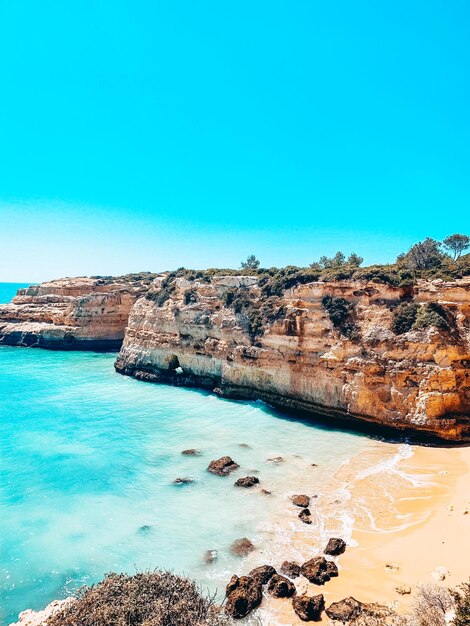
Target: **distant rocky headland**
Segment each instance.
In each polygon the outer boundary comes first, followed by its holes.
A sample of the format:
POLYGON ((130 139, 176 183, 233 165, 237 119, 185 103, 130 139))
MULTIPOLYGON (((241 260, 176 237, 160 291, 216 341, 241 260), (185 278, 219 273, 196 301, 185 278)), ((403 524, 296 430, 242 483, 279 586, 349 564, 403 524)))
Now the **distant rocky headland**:
POLYGON ((0 344, 58 349, 119 350, 115 370, 142 380, 205 388, 227 398, 261 399, 279 408, 414 431, 454 442, 470 441, 470 254, 445 267, 411 272, 394 265, 363 268, 343 262, 326 268, 315 264, 308 268, 259 269, 253 266, 239 270, 178 270, 157 275, 143 273, 116 278, 107 277, 59 279, 20 291, 10 304, 0 306, 0 344))

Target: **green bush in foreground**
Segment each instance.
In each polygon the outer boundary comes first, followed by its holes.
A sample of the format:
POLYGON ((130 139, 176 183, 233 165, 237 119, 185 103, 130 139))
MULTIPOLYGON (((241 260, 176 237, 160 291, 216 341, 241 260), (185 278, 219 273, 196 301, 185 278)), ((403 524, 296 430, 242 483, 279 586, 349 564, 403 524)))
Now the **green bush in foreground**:
POLYGON ((223 616, 211 597, 203 595, 197 585, 191 580, 177 576, 168 572, 157 571, 141 573, 131 576, 123 574, 108 574, 99 584, 83 588, 78 594, 76 601, 67 604, 48 619, 47 626, 203 626, 216 626, 227 625, 231 623, 223 616))

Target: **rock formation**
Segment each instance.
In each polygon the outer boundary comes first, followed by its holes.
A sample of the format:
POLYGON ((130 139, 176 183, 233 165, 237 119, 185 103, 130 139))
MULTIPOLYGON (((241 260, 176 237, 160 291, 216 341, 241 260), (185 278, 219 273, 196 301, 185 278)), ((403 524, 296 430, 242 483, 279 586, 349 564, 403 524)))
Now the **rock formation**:
POLYGON ((415 286, 395 286, 385 283, 347 280, 293 285, 274 296, 267 295, 257 276, 211 275, 200 273, 202 277, 181 275, 158 277, 146 297, 140 298, 132 309, 122 348, 116 363, 116 371, 145 380, 203 387, 229 398, 262 399, 278 407, 331 417, 343 417, 389 427, 423 432, 448 440, 470 440, 470 277, 447 282, 419 280, 415 286), (406 306, 411 303, 414 325, 408 328, 398 315, 407 316, 406 306))
POLYGON ((92 350, 99 351, 118 350, 121 346, 130 311, 136 300, 147 291, 150 278, 143 275, 131 275, 121 278, 86 278, 60 279, 27 288, 20 289, 10 304, 0 305, 0 345, 36 347, 64 350, 92 350))

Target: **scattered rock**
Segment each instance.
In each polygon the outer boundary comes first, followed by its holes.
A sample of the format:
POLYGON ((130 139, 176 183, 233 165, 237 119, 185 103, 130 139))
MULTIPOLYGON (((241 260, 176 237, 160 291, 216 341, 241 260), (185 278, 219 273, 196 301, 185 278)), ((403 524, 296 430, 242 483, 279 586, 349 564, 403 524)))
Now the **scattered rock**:
POLYGON ((263 488, 262 490, 261 488, 261 493, 263 493, 265 495, 272 495, 272 492, 268 490, 263 488))
POLYGON ((290 597, 294 595, 296 590, 294 584, 289 580, 283 576, 278 574, 274 574, 270 579, 268 585, 267 590, 269 594, 275 597, 279 598, 290 597))
POLYGON ((307 578, 310 582, 318 585, 322 585, 326 582, 330 580, 331 577, 339 575, 336 565, 331 561, 327 561, 324 557, 320 556, 319 557, 315 557, 304 563, 301 567, 301 574, 307 578))
POLYGON ((180 476, 173 481, 173 484, 177 484, 179 485, 186 484, 190 484, 194 482, 194 479, 186 477, 181 478, 180 476))
POLYGON ((400 585, 402 586, 395 587, 395 591, 400 595, 406 595, 411 594, 411 587, 408 585, 400 585))
POLYGON ((324 553, 328 555, 335 556, 343 554, 346 548, 346 544, 344 540, 340 538, 330 538, 324 551, 324 553))
POLYGON ((220 459, 211 461, 208 467, 208 471, 214 474, 221 476, 226 476, 231 472, 239 468, 239 465, 233 461, 231 457, 227 456, 220 457, 220 459))
POLYGON ((218 551, 214 549, 209 549, 211 550, 207 550, 204 554, 204 561, 206 564, 210 564, 216 561, 218 557, 218 551))
POLYGON ((444 581, 449 573, 449 572, 446 568, 442 566, 438 566, 435 570, 435 571, 431 573, 431 576, 436 580, 440 581, 444 581))
POLYGON ((237 556, 244 556, 255 550, 254 544, 247 538, 241 538, 236 540, 231 544, 230 549, 233 554, 237 556))
POLYGON ((357 617, 361 612, 363 604, 352 597, 348 597, 338 602, 333 603, 326 609, 326 613, 330 619, 340 621, 344 623, 351 621, 357 617))
POLYGON ((255 476, 247 476, 245 477, 239 478, 234 484, 235 486, 240 487, 248 488, 252 487, 257 484, 259 484, 259 479, 255 476))
POLYGON ((396 572, 400 569, 398 565, 394 563, 386 563, 385 565, 385 569, 388 570, 396 572))
POLYGON ((181 452, 182 455, 195 456, 202 454, 200 453, 202 452, 198 449, 186 449, 181 452))
POLYGON ((138 528, 138 533, 141 534, 148 534, 152 529, 153 528, 149 525, 142 525, 142 526, 138 528))
POLYGON ((308 508, 304 508, 299 514, 298 516, 300 520, 304 523, 308 524, 312 524, 311 516, 311 512, 308 508))
POLYGON ((276 574, 275 568, 269 565, 264 565, 256 568, 250 571, 248 575, 253 578, 259 581, 263 585, 268 583, 272 576, 276 574))
POLYGON ((279 457, 272 457, 267 459, 267 462, 270 462, 276 464, 282 463, 284 460, 282 456, 277 456, 279 457))
POLYGON ((294 597, 292 602, 294 611, 302 621, 319 621, 325 606, 323 594, 320 594, 315 596, 302 595, 294 597))
POLYGON ((248 444, 244 443, 240 443, 239 445, 242 449, 243 448, 251 449, 251 446, 248 444))
POLYGON ((311 466, 313 467, 317 467, 319 466, 315 463, 311 463, 311 466))
POLYGON ((284 561, 281 566, 280 569, 281 572, 290 578, 296 578, 301 575, 300 574, 300 565, 294 562, 284 561))
POLYGON ((306 495, 302 494, 298 495, 293 495, 291 498, 292 503, 296 506, 303 508, 308 508, 310 503, 310 497, 306 495))
POLYGON ((232 617, 236 619, 240 619, 244 617, 260 604, 262 600, 262 588, 260 582, 248 576, 243 576, 239 577, 234 574, 231 579, 226 588, 226 592, 227 598, 225 606, 226 612, 232 617))

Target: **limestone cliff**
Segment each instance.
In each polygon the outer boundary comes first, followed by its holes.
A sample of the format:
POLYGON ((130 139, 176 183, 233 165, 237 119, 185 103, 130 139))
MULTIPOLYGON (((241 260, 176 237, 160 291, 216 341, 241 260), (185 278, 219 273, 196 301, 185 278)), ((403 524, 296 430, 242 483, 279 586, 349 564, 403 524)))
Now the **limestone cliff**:
POLYGON ((147 290, 150 279, 146 280, 139 274, 137 278, 132 276, 121 278, 69 278, 56 280, 20 290, 10 304, 0 305, 0 344, 15 346, 26 346, 65 350, 118 350, 122 342, 130 310, 135 301, 147 290))
POLYGON ((269 295, 256 276, 200 275, 155 278, 153 288, 133 305, 121 350, 116 363, 117 371, 145 380, 205 387, 227 397, 262 399, 276 406, 329 416, 354 418, 401 429, 419 430, 449 440, 470 440, 470 277, 451 281, 420 281, 414 286, 400 286, 364 281, 309 282, 269 295))

